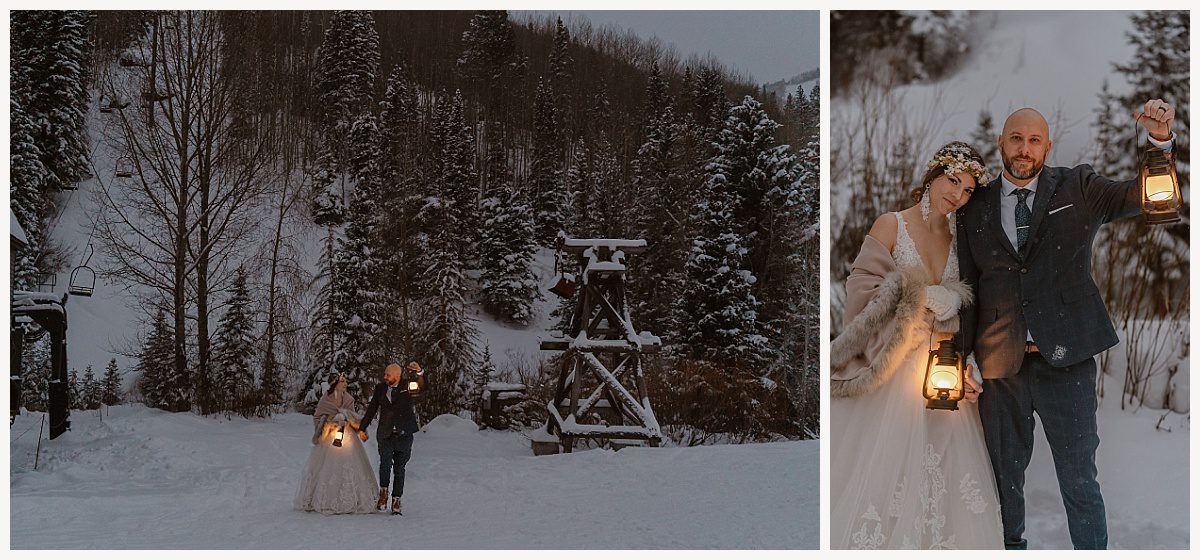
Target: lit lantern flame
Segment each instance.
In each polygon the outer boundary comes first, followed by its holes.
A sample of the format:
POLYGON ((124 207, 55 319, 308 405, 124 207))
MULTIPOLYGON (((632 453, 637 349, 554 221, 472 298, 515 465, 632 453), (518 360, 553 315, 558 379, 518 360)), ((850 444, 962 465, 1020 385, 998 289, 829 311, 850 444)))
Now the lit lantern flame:
POLYGON ((1143 213, 1148 224, 1166 224, 1180 221, 1179 211, 1182 205, 1182 199, 1177 177, 1173 153, 1152 147, 1147 148, 1143 156, 1139 179, 1143 198, 1143 213))
POLYGON ((942 340, 936 349, 930 351, 929 359, 923 389, 923 395, 926 399, 926 408, 948 410, 958 410, 957 402, 965 396, 964 390, 963 367, 961 354, 952 340, 942 340))
POLYGON ((337 432, 334 437, 332 444, 335 447, 342 447, 342 444, 346 426, 342 425, 337 432))

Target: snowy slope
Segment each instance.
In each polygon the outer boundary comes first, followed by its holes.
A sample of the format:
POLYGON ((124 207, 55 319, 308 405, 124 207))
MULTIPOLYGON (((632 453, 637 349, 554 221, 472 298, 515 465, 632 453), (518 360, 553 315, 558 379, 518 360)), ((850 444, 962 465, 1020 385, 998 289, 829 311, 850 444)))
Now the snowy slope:
MULTIPOLYGON (((1097 96, 1106 77, 1114 94, 1127 92, 1123 79, 1112 71, 1112 62, 1128 62, 1134 51, 1123 34, 1132 29, 1128 12, 1113 11, 1095 12, 983 12, 975 15, 975 39, 973 50, 958 72, 940 82, 929 84, 911 84, 894 89, 903 100, 903 108, 914 122, 934 123, 930 151, 952 140, 966 140, 977 125, 980 110, 990 111, 997 128, 1011 112, 1023 107, 1035 107, 1050 120, 1053 148, 1046 165, 1072 165, 1084 161, 1090 138, 1088 126, 1098 105, 1097 96)), ((831 98, 832 127, 841 122, 858 122, 845 99, 831 98)), ((831 186, 834 216, 844 212, 853 189, 845 185, 831 186)), ((988 162, 991 169, 998 169, 999 162, 988 162)), ((1129 134, 1133 136, 1132 119, 1129 134)))
MULTIPOLYGON (((692 448, 629 448, 618 451, 595 450, 534 458, 522 433, 478 431, 472 422, 451 416, 435 418, 416 438, 406 486, 405 515, 324 516, 290 510, 297 479, 310 450, 311 421, 307 416, 288 414, 264 421, 211 419, 130 405, 113 408, 102 423, 96 412, 74 414, 72 431, 43 447, 38 471, 31 470, 40 414, 22 414, 12 429, 10 443, 11 543, 12 548, 305 548, 817 548, 819 538, 817 441, 692 448)), ((373 464, 378 459, 373 439, 366 444, 373 464)))

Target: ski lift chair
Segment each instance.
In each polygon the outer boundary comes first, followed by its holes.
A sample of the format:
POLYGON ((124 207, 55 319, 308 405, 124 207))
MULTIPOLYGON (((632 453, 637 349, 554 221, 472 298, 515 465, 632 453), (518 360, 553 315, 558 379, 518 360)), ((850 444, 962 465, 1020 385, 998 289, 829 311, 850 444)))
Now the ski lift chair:
POLYGON ((128 156, 122 156, 116 161, 116 166, 114 171, 114 175, 119 178, 131 178, 133 175, 135 167, 132 158, 128 156))
POLYGON ((93 295, 96 277, 95 271, 88 266, 91 257, 94 252, 93 246, 90 242, 87 247, 87 251, 85 259, 83 263, 73 269, 70 278, 70 284, 68 290, 69 294, 89 297, 93 295))

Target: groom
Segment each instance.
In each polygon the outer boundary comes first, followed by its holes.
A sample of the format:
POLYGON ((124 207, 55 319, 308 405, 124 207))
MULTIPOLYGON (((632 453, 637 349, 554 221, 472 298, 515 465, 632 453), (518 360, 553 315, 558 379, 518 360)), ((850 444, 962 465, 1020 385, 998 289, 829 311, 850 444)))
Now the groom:
MULTIPOLYGON (((1091 273, 1091 250, 1097 229, 1104 223, 1141 212, 1141 191, 1137 180, 1115 181, 1097 175, 1088 164, 1073 168, 1043 167, 1052 145, 1045 117, 1028 107, 1008 116, 998 140, 1004 172, 957 212, 958 252, 963 279, 975 288, 976 303, 961 312, 965 354, 973 352, 984 380, 978 408, 999 494, 1005 543, 1007 549, 1025 549, 1024 474, 1034 448, 1034 412, 1039 416, 1052 453, 1073 544, 1076 549, 1100 549, 1108 547, 1104 505, 1097 479, 1095 456, 1098 445, 1095 355, 1119 342, 1091 273)), ((1151 100, 1133 117, 1148 131, 1152 145, 1167 150, 1172 149, 1174 109, 1162 100, 1151 100)))
POLYGON ((365 442, 367 438, 367 429, 378 411, 379 419, 376 436, 379 455, 379 474, 380 488, 377 509, 382 509, 387 503, 388 479, 392 477, 392 499, 390 511, 394 515, 400 515, 405 476, 405 467, 411 455, 413 436, 418 430, 412 397, 407 390, 408 382, 417 382, 419 391, 424 389, 425 381, 421 367, 414 361, 407 365, 408 374, 403 376, 403 370, 399 364, 393 363, 385 367, 384 382, 376 384, 369 404, 361 422, 359 436, 365 442))

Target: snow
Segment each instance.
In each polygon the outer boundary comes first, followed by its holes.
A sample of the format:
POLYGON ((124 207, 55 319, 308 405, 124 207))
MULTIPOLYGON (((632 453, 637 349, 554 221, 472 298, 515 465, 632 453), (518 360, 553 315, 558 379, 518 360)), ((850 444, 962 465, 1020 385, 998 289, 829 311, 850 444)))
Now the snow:
MULTIPOLYGON (((113 407, 103 423, 95 411, 74 414, 72 431, 43 446, 38 471, 31 470, 40 414, 21 414, 10 432, 18 437, 10 444, 11 546, 15 549, 52 548, 130 549, 147 548, 253 549, 504 548, 817 548, 819 536, 818 442, 812 441, 696 447, 630 448, 534 457, 523 433, 482 431, 467 419, 446 415, 433 419, 415 438, 404 498, 405 515, 322 516, 290 509, 297 479, 312 446, 310 417, 289 413, 267 420, 205 418, 186 413, 172 414, 136 405, 113 407)), ((366 449, 373 464, 378 460, 373 438, 366 449)))
MULTIPOLYGON (((1101 442, 1097 454, 1099 480, 1108 518, 1110 549, 1185 549, 1189 547, 1189 446, 1190 422, 1187 415, 1168 413, 1160 430, 1154 429, 1163 413, 1145 408, 1137 411, 1121 410, 1116 394, 1120 389, 1120 380, 1108 378, 1106 389, 1110 394, 1101 401, 1098 416, 1098 429, 1101 442)), ((1072 548, 1049 446, 1040 427, 1035 430, 1035 445, 1032 460, 1026 472, 1025 498, 1027 507, 1026 534, 1031 548, 1068 549, 1072 548)))
POLYGON ((10 207, 10 238, 19 241, 27 246, 29 242, 24 231, 20 225, 12 209, 10 207))

